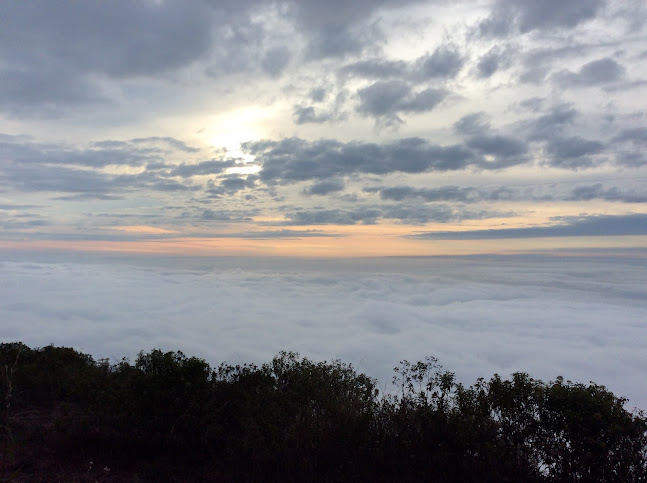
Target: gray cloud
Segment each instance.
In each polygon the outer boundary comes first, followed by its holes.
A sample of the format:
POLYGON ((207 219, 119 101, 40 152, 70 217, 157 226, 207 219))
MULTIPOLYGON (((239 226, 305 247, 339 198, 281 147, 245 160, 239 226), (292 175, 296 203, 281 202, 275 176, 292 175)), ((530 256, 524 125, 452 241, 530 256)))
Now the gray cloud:
POLYGON ((647 203, 647 191, 641 192, 613 187, 606 188, 600 183, 592 185, 581 185, 570 190, 558 189, 559 185, 543 186, 529 186, 521 188, 501 186, 497 187, 443 186, 436 188, 418 188, 409 186, 375 187, 364 188, 364 192, 379 193, 381 199, 400 201, 410 199, 421 199, 427 202, 436 202, 440 201, 470 203, 506 201, 587 201, 595 199, 611 202, 634 203, 647 203))
POLYGON ((70 73, 65 65, 53 68, 47 65, 42 67, 0 67, 0 74, 3 78, 2 87, 0 91, 0 108, 11 116, 21 118, 59 118, 70 106, 107 104, 111 101, 96 82, 70 73))
POLYGON ((613 187, 605 189, 601 183, 596 183, 598 184, 577 187, 573 189, 571 199, 581 201, 579 200, 589 201, 587 200, 599 199, 607 201, 630 203, 647 203, 647 192, 637 192, 630 190, 628 191, 613 187))
POLYGON ((571 169, 575 169, 589 167, 595 163, 589 157, 603 152, 604 146, 602 143, 577 137, 571 137, 569 138, 556 138, 549 141, 546 146, 546 152, 552 156, 549 161, 550 165, 571 169))
POLYGON ((552 139, 563 135, 564 130, 569 126, 573 125, 580 112, 568 104, 562 104, 550 108, 549 112, 542 114, 534 119, 529 120, 524 122, 523 129, 528 131, 528 136, 530 140, 541 140, 552 139))
POLYGON ((520 156, 528 152, 528 148, 524 142, 507 136, 497 135, 476 135, 467 140, 467 146, 475 150, 480 153, 507 158, 520 156))
POLYGON ((207 51, 210 44, 210 11, 200 3, 188 8, 180 1, 167 1, 159 4, 149 3, 135 3, 123 0, 117 0, 108 3, 92 2, 79 5, 54 5, 46 1, 36 1, 27 5, 20 2, 7 5, 3 12, 1 27, 6 36, 13 39, 12 45, 20 45, 23 49, 18 53, 5 43, 1 50, 3 55, 11 59, 15 55, 25 63, 46 57, 70 66, 71 68, 103 73, 114 76, 147 75, 159 73, 191 62, 207 51))
POLYGON ((182 164, 175 167, 170 171, 170 176, 189 177, 202 175, 219 174, 223 172, 227 169, 238 165, 237 160, 229 159, 227 160, 215 160, 205 161, 195 164, 182 164))
POLYGON ((201 220, 206 221, 233 222, 231 221, 246 222, 251 221, 253 216, 258 211, 254 210, 247 211, 243 210, 220 210, 206 209, 201 212, 200 217, 201 220))
POLYGON ((558 72, 553 76, 553 80, 563 88, 595 86, 605 84, 622 80, 625 74, 625 68, 617 62, 610 58, 604 58, 587 63, 582 66, 578 72, 573 72, 566 70, 558 72))
POLYGON ((397 113, 414 113, 430 111, 446 97, 447 92, 441 89, 435 89, 429 88, 415 93, 411 86, 405 82, 392 80, 394 81, 379 81, 358 91, 360 102, 356 109, 360 114, 375 117, 377 122, 390 126, 396 126, 402 122, 397 113))
POLYGON ((614 141, 619 142, 630 142, 640 146, 647 146, 647 127, 641 127, 639 128, 632 128, 623 130, 621 133, 614 138, 614 141))
POLYGON ((331 193, 338 192, 343 190, 345 186, 343 180, 339 179, 330 179, 315 183, 310 186, 303 191, 304 194, 309 195, 326 195, 331 193))
POLYGON ((503 51, 500 48, 494 47, 480 58, 477 64, 477 69, 479 77, 484 78, 488 78, 498 71, 503 70, 510 66, 512 62, 511 53, 503 51))
POLYGON ((490 125, 489 116, 483 112, 477 112, 462 117, 459 121, 455 122, 453 126, 455 131, 461 134, 468 135, 478 135, 489 131, 490 125))
MULTIPOLYGON (((374 190, 379 192, 380 198, 386 200, 394 200, 399 201, 407 199, 421 198, 425 201, 456 201, 466 203, 481 201, 483 197, 480 190, 472 187, 445 186, 438 188, 429 189, 423 188, 416 188, 408 186, 395 186, 393 187, 378 188, 374 190)), ((373 189, 369 189, 368 191, 373 191, 373 189)))
POLYGON ((381 211, 373 208, 359 208, 351 210, 336 209, 326 210, 301 210, 285 214, 286 221, 280 224, 293 225, 325 225, 329 224, 338 225, 375 224, 381 215, 381 211))
POLYGON ((338 112, 317 108, 313 106, 306 106, 296 105, 293 109, 293 120, 296 125, 311 123, 319 124, 332 121, 343 119, 344 115, 338 113, 338 112))
POLYGON ((371 79, 383 79, 402 78, 407 77, 410 71, 410 65, 404 61, 394 61, 382 59, 369 59, 355 62, 344 66, 340 71, 343 75, 371 79))
POLYGON ((560 223, 550 226, 543 226, 523 228, 511 228, 484 230, 476 230, 456 232, 427 232, 408 236, 412 238, 444 240, 469 240, 492 239, 521 238, 532 238, 578 236, 614 236, 637 235, 647 235, 647 214, 640 213, 625 215, 599 215, 576 217, 556 217, 551 220, 560 223))
POLYGON ((46 144, 33 142, 16 137, 9 137, 4 142, 0 141, 0 158, 6 162, 11 162, 23 164, 42 164, 73 165, 96 168, 101 168, 110 165, 125 165, 139 167, 148 164, 160 163, 170 154, 174 151, 193 153, 197 150, 176 139, 167 137, 163 138, 155 137, 134 139, 130 141, 116 141, 108 140, 94 143, 88 148, 80 148, 71 147, 61 144, 46 144))
POLYGON ((479 159, 469 150, 459 145, 443 146, 432 144, 422 138, 406 138, 382 145, 356 142, 344 143, 331 140, 323 140, 310 142, 297 138, 289 138, 278 141, 262 141, 245 143, 243 146, 247 153, 254 155, 262 167, 259 174, 262 181, 269 183, 289 183, 308 180, 324 179, 359 173, 384 174, 395 172, 418 173, 428 171, 459 170, 479 163, 479 159))
POLYGON ((205 192, 209 198, 219 198, 225 195, 233 195, 240 191, 243 191, 247 189, 254 189, 257 185, 258 176, 254 175, 250 175, 243 177, 236 175, 231 175, 224 178, 220 179, 219 184, 215 184, 214 180, 210 180, 207 184, 205 192))
POLYGON ((442 79, 455 77, 462 68, 465 62, 464 58, 455 46, 449 46, 445 45, 437 48, 432 54, 424 56, 417 61, 418 73, 421 79, 435 79, 440 78, 442 79))
POLYGON ((401 203, 365 206, 358 206, 351 209, 322 209, 300 210, 285 213, 286 221, 277 224, 284 225, 325 225, 329 224, 338 225, 374 224, 384 219, 393 220, 405 224, 423 224, 429 222, 443 223, 497 217, 509 216, 512 214, 483 210, 476 210, 468 209, 462 206, 453 206, 442 203, 437 203, 426 205, 405 202, 401 203))
POLYGON ((479 35, 486 37, 505 37, 514 30, 525 33, 541 29, 572 28, 597 16, 602 10, 606 2, 602 0, 592 0, 584 2, 564 2, 560 0, 549 0, 538 2, 531 0, 497 0, 490 16, 481 22, 478 28, 479 35))
POLYGON ((270 49, 264 53, 264 55, 261 61, 261 66, 264 72, 265 72, 272 77, 279 77, 289 64, 293 53, 285 46, 279 46, 270 49))

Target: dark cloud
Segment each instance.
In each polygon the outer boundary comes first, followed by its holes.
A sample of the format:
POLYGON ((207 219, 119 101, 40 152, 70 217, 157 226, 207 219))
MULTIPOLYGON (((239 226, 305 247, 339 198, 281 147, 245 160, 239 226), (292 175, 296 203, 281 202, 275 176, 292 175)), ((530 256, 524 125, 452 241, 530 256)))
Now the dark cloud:
POLYGON ((476 135, 467 140, 467 146, 482 154, 486 154, 494 156, 507 158, 510 157, 520 156, 527 153, 528 149, 525 143, 517 139, 500 135, 476 135))
POLYGON ((480 193, 477 189, 470 187, 446 186, 432 189, 420 188, 416 188, 408 186, 396 186, 392 187, 378 188, 381 200, 390 200, 401 201, 406 199, 419 198, 429 202, 442 201, 456 201, 466 203, 475 202, 483 199, 480 193))
POLYGON ((357 30, 351 30, 348 26, 344 25, 331 24, 331 25, 322 26, 318 31, 312 33, 306 51, 307 58, 311 60, 319 60, 324 58, 335 57, 343 58, 348 55, 361 53, 368 47, 376 43, 380 37, 379 32, 369 28, 357 30))
POLYGON ((337 179, 331 179, 318 182, 313 184, 304 190, 303 193, 307 195, 326 195, 331 193, 338 192, 343 190, 345 186, 343 180, 337 179))
POLYGON ((199 2, 187 8, 183 2, 172 0, 161 2, 132 2, 125 0, 116 0, 109 2, 85 2, 81 4, 53 4, 47 1, 37 1, 28 3, 14 2, 5 6, 0 24, 0 30, 13 42, 3 42, 0 51, 5 58, 20 60, 19 65, 48 59, 66 66, 70 69, 101 73, 113 76, 152 75, 187 64, 206 52, 210 44, 211 16, 208 8, 199 2))
POLYGON ((71 107, 82 105, 93 106, 109 103, 109 99, 104 93, 102 88, 93 80, 70 74, 66 66, 52 68, 51 64, 56 62, 50 61, 49 65, 17 68, 13 67, 0 67, 0 75, 2 79, 2 87, 0 91, 0 109, 11 116, 19 118, 41 118, 48 119, 61 117, 71 107))
POLYGON ((541 29, 572 28, 596 17, 606 4, 605 0, 590 0, 582 2, 574 2, 558 0, 546 0, 539 2, 532 0, 497 0, 490 16, 481 22, 478 29, 480 35, 486 37, 505 37, 514 30, 525 33, 541 29))
POLYGON ((614 141, 619 142, 630 142, 642 146, 647 146, 647 127, 642 127, 638 128, 630 128, 624 130, 614 138, 614 141))
POLYGON ((477 135, 486 132, 490 129, 490 124, 488 115, 483 112, 478 112, 467 115, 463 117, 453 125, 455 131, 461 134, 470 135, 477 135))
POLYGON ((215 160, 205 161, 195 164, 182 164, 175 167, 169 172, 170 176, 189 177, 204 175, 219 174, 223 172, 227 169, 235 166, 238 164, 236 160, 231 159, 227 160, 215 160))
POLYGON ((280 76, 289 64, 293 53, 285 46, 278 46, 267 50, 261 60, 261 66, 264 72, 268 74, 271 77, 276 77, 280 76))
POLYGON ((12 2, 4 6, 0 22, 0 30, 6 41, 0 42, 0 76, 3 80, 3 87, 0 91, 0 107, 16 116, 43 117, 57 117, 77 106, 105 102, 109 99, 98 81, 101 76, 121 79, 129 77, 158 75, 190 64, 208 53, 211 44, 214 19, 209 8, 199 1, 188 8, 183 2, 175 0, 160 2, 132 2, 125 0, 106 2, 63 3, 59 4, 38 0, 30 3, 12 2))
POLYGON ((287 212, 285 216, 286 220, 277 224, 284 225, 324 225, 331 224, 342 225, 375 224, 382 220, 393 220, 399 223, 416 225, 431 222, 443 223, 474 219, 480 219, 505 216, 510 216, 510 213, 504 213, 481 210, 474 210, 459 206, 454 206, 443 203, 424 204, 403 202, 404 203, 384 204, 380 206, 360 206, 349 209, 323 209, 299 210, 291 212, 287 212))
POLYGON ((508 68, 512 62, 511 53, 503 50, 497 47, 493 47, 484 55, 480 58, 477 64, 477 68, 478 76, 482 78, 488 78, 498 71, 508 68))
POLYGON ((465 62, 464 58, 455 46, 439 46, 432 54, 424 56, 418 60, 418 75, 423 79, 435 79, 439 78, 443 79, 450 78, 454 78, 462 68, 465 62))
POLYGON ((344 75, 372 79, 379 79, 404 78, 409 74, 410 66, 407 62, 401 61, 393 61, 381 59, 369 59, 355 62, 345 66, 339 71, 344 75))
POLYGON ((637 235, 647 235, 647 214, 630 214, 628 215, 605 215, 574 217, 558 217, 553 219, 557 224, 550 226, 543 226, 524 228, 514 228, 490 230, 478 230, 455 232, 427 232, 409 236, 409 238, 454 240, 491 239, 522 238, 557 237, 572 236, 614 236, 637 235))
POLYGON ((249 175, 245 177, 235 175, 231 175, 220 180, 218 185, 211 179, 207 184, 205 191, 209 198, 219 198, 225 195, 233 195, 240 191, 243 191, 247 189, 254 189, 257 185, 258 176, 254 175, 249 175))
POLYGON ((70 201, 110 201, 123 199, 123 197, 121 196, 110 195, 98 193, 81 193, 79 194, 62 196, 54 198, 55 200, 70 201))
POLYGON ((562 104, 552 107, 548 112, 530 120, 524 122, 524 130, 528 131, 528 136, 530 140, 541 140, 552 139, 562 135, 565 128, 574 124, 579 112, 569 104, 562 104))
POLYGON ((186 153, 192 153, 198 150, 176 139, 168 137, 136 138, 128 142, 107 140, 93 143, 89 148, 76 148, 67 146, 63 144, 43 144, 17 138, 8 139, 4 142, 0 141, 0 159, 6 162, 13 162, 23 164, 42 164, 71 165, 98 168, 114 165, 123 165, 139 167, 149 164, 161 163, 165 157, 174 151, 186 153))
POLYGON ((625 74, 625 68, 613 59, 609 58, 604 58, 584 64, 577 73, 566 70, 558 72, 553 76, 553 80, 563 88, 596 86, 622 80, 625 74))
POLYGON ((309 93, 309 99, 313 102, 317 103, 322 102, 326 99, 327 92, 326 88, 322 87, 317 87, 312 89, 311 89, 309 93))
POLYGON ((581 201, 587 201, 595 199, 600 199, 606 201, 629 203, 647 203, 647 192, 640 193, 633 191, 624 191, 616 187, 605 189, 602 184, 598 183, 598 184, 577 187, 573 189, 570 199, 581 201))
POLYGON ((508 187, 504 186, 494 187, 479 187, 443 186, 436 188, 420 188, 409 186, 377 187, 364 188, 364 192, 379 193, 381 199, 399 201, 414 199, 419 199, 428 202, 453 202, 470 203, 508 201, 588 201, 595 199, 611 202, 634 203, 647 203, 647 191, 641 192, 614 187, 606 188, 600 183, 592 185, 585 185, 576 187, 569 191, 563 189, 557 190, 556 185, 548 186, 508 187))
POLYGON ((324 109, 316 108, 313 106, 306 106, 296 105, 293 109, 293 120, 296 125, 311 123, 319 124, 340 119, 344 116, 334 111, 328 111, 324 109))
POLYGON ((556 138, 549 141, 546 145, 546 151, 551 157, 548 162, 551 166, 562 167, 570 169, 578 169, 592 166, 594 164, 589 156, 595 155, 600 153, 604 150, 604 145, 597 141, 589 140, 578 137, 571 137, 569 138, 556 138))
POLYGON ((431 222, 442 223, 456 222, 467 220, 485 219, 494 217, 509 216, 510 214, 499 213, 483 210, 473 210, 460 206, 454 206, 442 203, 436 203, 429 205, 399 203, 401 204, 388 205, 382 208, 382 217, 386 219, 396 220, 397 222, 405 224, 423 224, 431 222))
POLYGON ((395 172, 418 173, 428 171, 437 171, 460 170, 480 162, 472 151, 459 145, 440 146, 419 138, 406 138, 380 145, 371 143, 351 142, 347 143, 331 140, 323 140, 311 142, 297 138, 290 138, 279 141, 262 141, 245 143, 243 147, 247 153, 256 156, 256 161, 263 165, 259 174, 262 181, 271 184, 279 183, 284 184, 300 181, 335 178, 356 173, 385 174, 395 172))
POLYGON ((0 183, 9 187, 14 190, 29 192, 42 191, 82 193, 86 192, 97 193, 105 193, 115 189, 114 177, 109 176, 92 171, 73 169, 68 167, 54 166, 34 166, 18 164, 3 167, 0 176, 0 183))
POLYGON ((396 126, 402 122, 398 113, 419 113, 433 110, 447 95, 446 90, 429 88, 415 93, 410 85, 402 81, 393 80, 391 81, 379 81, 358 91, 360 102, 356 109, 358 113, 376 118, 376 122, 389 126, 396 126))
POLYGON ((200 218, 205 221, 213 221, 234 222, 251 221, 253 215, 257 212, 254 210, 249 211, 239 210, 219 210, 205 209, 200 213, 200 218))
POLYGON ((352 210, 333 209, 329 210, 313 210, 309 211, 303 210, 285 214, 286 220, 283 224, 292 225, 325 225, 329 224, 338 225, 375 224, 381 215, 381 211, 373 208, 359 208, 352 210))

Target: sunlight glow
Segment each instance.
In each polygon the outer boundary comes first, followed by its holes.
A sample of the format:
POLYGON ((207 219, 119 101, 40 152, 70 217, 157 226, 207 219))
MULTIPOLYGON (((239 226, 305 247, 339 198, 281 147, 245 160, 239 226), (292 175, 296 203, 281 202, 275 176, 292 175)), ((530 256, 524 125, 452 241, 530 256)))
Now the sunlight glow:
MULTIPOLYGON (((270 115, 269 110, 254 106, 249 106, 218 115, 213 118, 211 127, 206 130, 206 134, 209 144, 215 147, 226 149, 228 155, 234 157, 241 158, 248 162, 254 161, 254 157, 243 153, 241 149, 241 144, 245 142, 263 138, 266 134, 263 123, 270 115)), ((245 173, 253 173, 258 171, 248 171, 245 173)))

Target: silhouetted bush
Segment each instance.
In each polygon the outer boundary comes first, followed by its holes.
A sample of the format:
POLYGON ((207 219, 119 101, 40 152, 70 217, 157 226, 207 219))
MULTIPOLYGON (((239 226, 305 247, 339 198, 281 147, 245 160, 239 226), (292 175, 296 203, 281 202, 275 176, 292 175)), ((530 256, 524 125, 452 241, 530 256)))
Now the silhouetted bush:
POLYGON ((444 371, 433 357, 413 364, 403 360, 395 370, 393 392, 381 396, 374 381, 343 362, 314 362, 293 353, 281 353, 265 365, 222 365, 213 369, 203 360, 175 352, 154 351, 139 354, 134 363, 125 359, 113 365, 68 348, 48 347, 33 350, 21 343, 0 344, 1 447, 3 456, 0 480, 16 473, 26 480, 55 475, 71 481, 134 481, 265 480, 269 479, 331 481, 367 480, 394 481, 557 481, 636 482, 647 481, 647 422, 642 412, 628 412, 625 403, 602 386, 578 384, 560 379, 546 383, 517 372, 508 381, 495 376, 466 387, 456 382, 453 373, 444 371), (94 469, 92 458, 111 462, 102 473, 94 469))

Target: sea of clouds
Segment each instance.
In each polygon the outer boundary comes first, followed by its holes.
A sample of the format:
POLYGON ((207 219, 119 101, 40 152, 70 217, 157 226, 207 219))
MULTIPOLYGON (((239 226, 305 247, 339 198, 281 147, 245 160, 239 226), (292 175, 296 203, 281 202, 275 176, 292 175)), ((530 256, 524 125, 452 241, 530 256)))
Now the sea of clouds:
POLYGON ((615 393, 629 398, 629 407, 647 408, 647 388, 643 382, 647 363, 647 258, 530 256, 397 258, 341 260, 256 259, 130 256, 77 256, 4 253, 0 255, 0 341, 22 341, 33 347, 50 344, 71 346, 100 358, 134 358, 138 351, 160 348, 202 357, 213 364, 268 361, 281 350, 292 350, 317 360, 343 359, 374 378, 388 391, 393 369, 402 358, 415 361, 432 354, 463 383, 470 384, 480 377, 523 371, 547 381, 561 375, 574 381, 603 383, 615 393))

